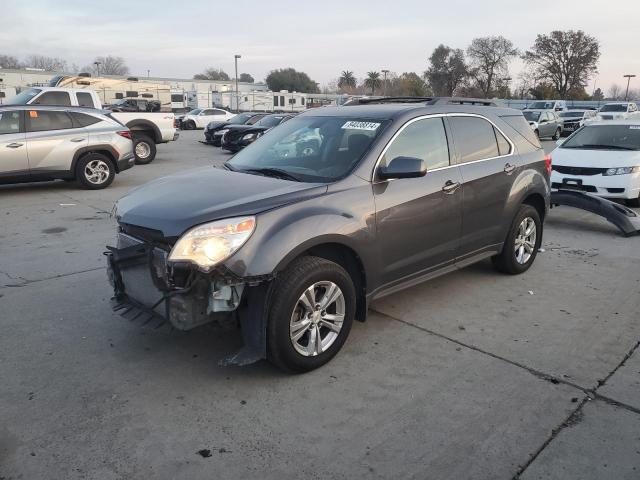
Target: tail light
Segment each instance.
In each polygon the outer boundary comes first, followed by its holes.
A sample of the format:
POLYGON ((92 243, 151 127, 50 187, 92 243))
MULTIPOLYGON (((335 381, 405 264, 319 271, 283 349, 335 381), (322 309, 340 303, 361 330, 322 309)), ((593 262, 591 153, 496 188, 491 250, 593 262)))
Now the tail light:
POLYGON ((124 130, 122 131, 117 131, 116 133, 121 136, 123 137, 131 140, 132 138, 131 132, 128 130, 124 130))
POLYGON ((546 154, 544 158, 545 163, 545 167, 548 175, 551 175, 552 169, 552 158, 550 154, 546 154))

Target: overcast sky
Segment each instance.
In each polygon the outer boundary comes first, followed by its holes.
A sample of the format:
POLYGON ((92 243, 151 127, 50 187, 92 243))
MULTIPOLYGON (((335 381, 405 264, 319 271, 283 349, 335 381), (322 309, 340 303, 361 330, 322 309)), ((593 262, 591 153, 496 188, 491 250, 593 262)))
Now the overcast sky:
MULTIPOLYGON (((242 54, 238 69, 262 80, 272 68, 292 67, 304 71, 322 85, 338 77, 341 70, 353 70, 359 79, 368 71, 386 69, 399 73, 406 71, 424 72, 430 52, 440 43, 465 49, 473 37, 501 34, 522 50, 530 48, 537 34, 557 29, 582 29, 600 40, 601 56, 597 85, 606 91, 612 83, 624 84, 623 73, 640 74, 640 0, 581 0, 577 2, 504 0, 467 1, 453 0, 433 2, 425 0, 361 1, 250 1, 246 0, 204 1, 119 1, 97 2, 79 1, 1 0, 0 53, 22 57, 32 54, 60 56, 81 67, 90 63, 95 56, 112 54, 124 57, 133 74, 159 76, 188 78, 210 66, 222 68, 233 77, 233 54, 242 54)), ((519 60, 511 64, 511 76, 515 79, 523 66, 519 60)), ((632 88, 640 88, 640 80, 636 80, 632 88)))

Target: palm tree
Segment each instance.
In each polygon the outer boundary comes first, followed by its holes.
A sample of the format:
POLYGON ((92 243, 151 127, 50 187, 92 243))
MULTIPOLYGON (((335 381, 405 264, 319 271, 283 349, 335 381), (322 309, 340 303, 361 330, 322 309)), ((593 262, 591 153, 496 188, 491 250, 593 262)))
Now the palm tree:
POLYGON ((342 72, 340 77, 338 81, 338 87, 342 89, 351 88, 356 88, 356 79, 352 71, 347 70, 342 72))
POLYGON ((381 83, 380 78, 380 73, 378 72, 373 71, 367 73, 367 77, 365 80, 365 86, 369 88, 371 88, 371 95, 374 95, 375 91, 376 88, 380 87, 381 83))

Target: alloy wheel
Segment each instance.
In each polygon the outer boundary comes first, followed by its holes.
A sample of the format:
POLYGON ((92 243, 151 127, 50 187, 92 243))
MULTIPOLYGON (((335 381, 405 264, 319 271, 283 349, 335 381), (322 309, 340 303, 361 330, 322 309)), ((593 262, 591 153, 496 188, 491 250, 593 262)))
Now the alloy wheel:
POLYGON ((105 182, 109 178, 110 172, 109 166, 102 160, 95 159, 86 164, 85 173, 86 180, 95 185, 99 185, 105 182))
POLYGON ((536 244, 537 234, 535 221, 531 217, 527 217, 522 220, 519 226, 515 241, 514 250, 516 261, 522 265, 526 264, 532 257, 536 244))
POLYGON ((150 154, 151 150, 148 144, 144 142, 140 142, 136 144, 135 149, 135 154, 137 158, 143 159, 147 158, 150 154))

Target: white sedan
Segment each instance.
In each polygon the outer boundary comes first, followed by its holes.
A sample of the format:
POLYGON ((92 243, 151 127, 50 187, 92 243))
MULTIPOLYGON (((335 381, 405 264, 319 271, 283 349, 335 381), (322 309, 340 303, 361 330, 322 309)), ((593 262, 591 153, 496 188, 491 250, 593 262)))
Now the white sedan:
POLYGON ((611 121, 589 123, 578 130, 566 140, 556 142, 560 146, 552 152, 552 189, 569 189, 587 192, 603 197, 623 199, 631 206, 640 207, 640 120, 615 120, 611 121))
POLYGON ((236 114, 217 108, 206 108, 204 109, 195 109, 188 112, 185 116, 181 118, 181 127, 186 130, 201 129, 205 128, 210 122, 215 121, 225 122, 236 115, 236 114))

